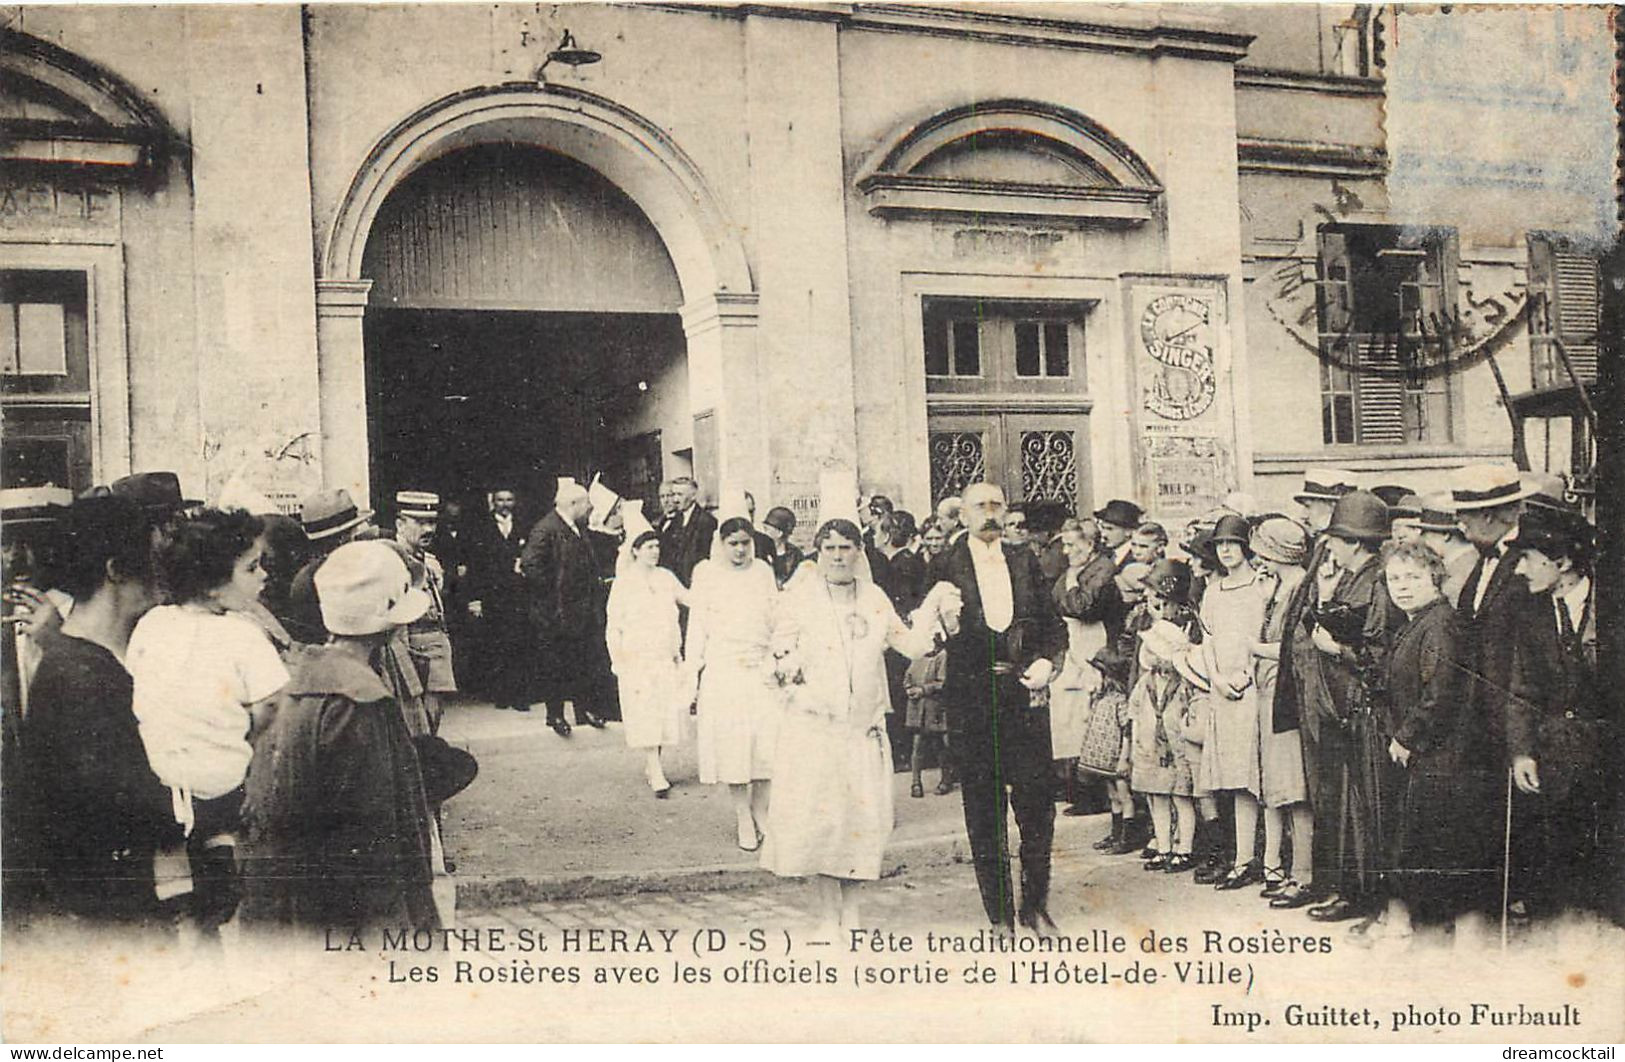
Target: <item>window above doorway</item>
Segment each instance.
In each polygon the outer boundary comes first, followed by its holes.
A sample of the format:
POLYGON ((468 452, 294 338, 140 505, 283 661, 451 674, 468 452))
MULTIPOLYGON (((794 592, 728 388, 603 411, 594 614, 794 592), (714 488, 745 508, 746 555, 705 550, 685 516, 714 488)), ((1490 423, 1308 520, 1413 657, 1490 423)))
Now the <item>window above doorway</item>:
POLYGON ((1055 390, 1074 392, 1086 389, 1084 327, 1089 305, 1082 302, 1026 300, 990 300, 928 296, 923 299, 924 369, 929 391, 1009 392, 1055 390))

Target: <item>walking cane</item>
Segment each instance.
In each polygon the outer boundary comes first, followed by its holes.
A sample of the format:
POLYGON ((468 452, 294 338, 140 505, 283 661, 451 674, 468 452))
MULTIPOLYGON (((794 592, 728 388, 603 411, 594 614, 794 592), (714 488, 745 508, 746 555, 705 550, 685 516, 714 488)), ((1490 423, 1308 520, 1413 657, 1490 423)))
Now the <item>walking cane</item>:
POLYGON ((1505 952, 1508 942, 1510 859, 1510 849, 1512 812, 1513 774, 1509 767, 1506 776, 1506 807, 1503 852, 1503 870, 1501 916, 1501 950, 1505 952))

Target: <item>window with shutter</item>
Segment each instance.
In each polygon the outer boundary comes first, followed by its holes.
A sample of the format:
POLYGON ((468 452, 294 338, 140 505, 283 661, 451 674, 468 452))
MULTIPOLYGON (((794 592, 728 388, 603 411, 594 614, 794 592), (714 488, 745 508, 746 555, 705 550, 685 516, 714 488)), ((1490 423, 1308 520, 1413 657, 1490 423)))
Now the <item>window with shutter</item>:
POLYGON ((1531 385, 1536 388, 1570 386, 1572 382, 1556 349, 1559 341, 1581 383, 1596 383, 1598 370, 1598 332, 1600 325, 1600 274, 1597 254, 1560 235, 1547 233, 1531 233, 1528 238, 1529 266, 1529 289, 1531 300, 1531 385))
POLYGON ((90 486, 92 412, 87 275, 79 270, 0 270, 0 487, 20 487, 54 485, 78 491, 90 486))
POLYGON ((1450 375, 1444 370, 1455 319, 1455 233, 1450 229, 1338 224, 1322 226, 1318 234, 1317 308, 1319 325, 1323 443, 1386 446, 1450 441, 1453 434, 1450 375))

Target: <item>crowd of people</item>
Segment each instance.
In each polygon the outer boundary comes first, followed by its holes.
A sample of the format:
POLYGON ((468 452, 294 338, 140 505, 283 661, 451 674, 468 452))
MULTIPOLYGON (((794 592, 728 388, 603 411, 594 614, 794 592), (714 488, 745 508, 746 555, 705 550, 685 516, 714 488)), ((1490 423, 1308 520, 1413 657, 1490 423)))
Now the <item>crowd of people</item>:
POLYGON ((661 753, 694 733, 700 782, 729 787, 739 845, 780 876, 815 877, 826 924, 858 925, 854 883, 877 879, 893 823, 892 774, 910 771, 910 797, 926 797, 922 770, 935 760, 938 796, 958 791, 985 916, 1000 931, 1052 932, 1048 895, 1055 816, 1111 808, 1111 829, 1094 847, 1224 891, 1254 890, 1272 907, 1353 924, 1353 940, 1403 942, 1433 926, 1476 940, 1491 917, 1516 921, 1596 906, 1610 879, 1617 767, 1602 754, 1617 723, 1597 685, 1591 526, 1556 486, 1501 467, 1462 468, 1448 493, 1423 499, 1397 485, 1358 490, 1348 473, 1309 471, 1292 513, 1262 512, 1240 495, 1173 537, 1132 501, 1117 498, 1087 515, 976 483, 920 521, 884 497, 826 496, 809 554, 795 545, 795 513, 729 491, 708 511, 692 478, 662 483, 655 521, 599 481, 559 480, 548 512, 525 528, 515 490, 496 489, 470 514, 423 490, 398 492, 389 536, 342 489, 316 492, 292 520, 249 491, 203 508, 167 473, 136 474, 75 500, 50 489, 6 492, 6 908, 167 927, 212 940, 223 926, 320 929, 441 924, 434 883, 454 869, 440 844, 439 808, 473 779, 478 764, 437 736, 447 697, 470 689, 508 711, 542 705, 556 734, 617 719, 656 799, 671 792, 661 753), (1018 826, 1019 890, 1012 881, 1007 819, 1018 826))

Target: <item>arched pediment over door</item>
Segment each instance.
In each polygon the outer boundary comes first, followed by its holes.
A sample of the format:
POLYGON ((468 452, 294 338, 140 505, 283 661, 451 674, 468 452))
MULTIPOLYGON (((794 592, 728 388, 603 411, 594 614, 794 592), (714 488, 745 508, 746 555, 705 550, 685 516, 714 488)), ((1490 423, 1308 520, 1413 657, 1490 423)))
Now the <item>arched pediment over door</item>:
POLYGON ((1127 144, 1085 115, 1057 105, 1025 100, 999 100, 957 107, 907 125, 890 136, 861 171, 856 182, 870 212, 882 216, 946 214, 1018 219, 1036 218, 1077 225, 1138 226, 1152 219, 1163 188, 1148 165, 1127 144))

